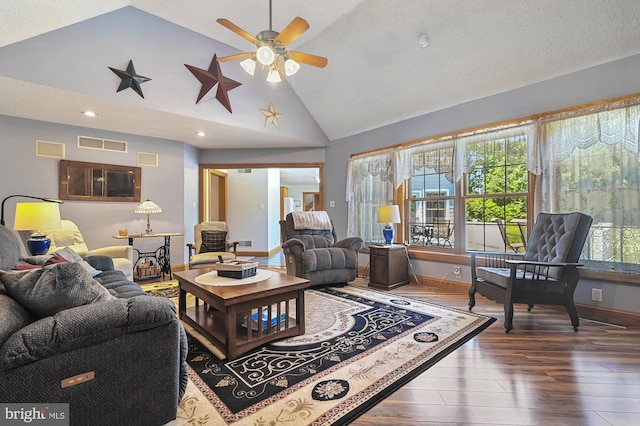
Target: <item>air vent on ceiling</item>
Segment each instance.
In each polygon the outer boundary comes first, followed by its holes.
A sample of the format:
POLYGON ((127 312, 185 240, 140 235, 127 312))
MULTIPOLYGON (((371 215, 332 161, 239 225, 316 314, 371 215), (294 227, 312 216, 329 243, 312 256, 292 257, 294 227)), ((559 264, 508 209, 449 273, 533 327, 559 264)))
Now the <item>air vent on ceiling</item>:
POLYGON ((238 173, 241 174, 248 173, 252 173, 252 169, 238 169, 238 173))
POLYGON ((78 136, 78 147, 83 148, 95 149, 111 151, 125 153, 127 152, 127 142, 110 140, 83 136, 78 136))
POLYGON ((138 165, 143 166, 147 166, 158 167, 158 154, 152 153, 138 152, 137 159, 137 161, 138 165))
POLYGON ((61 143, 45 141, 37 140, 36 143, 36 155, 42 157, 60 158, 61 159, 65 158, 65 144, 61 143))

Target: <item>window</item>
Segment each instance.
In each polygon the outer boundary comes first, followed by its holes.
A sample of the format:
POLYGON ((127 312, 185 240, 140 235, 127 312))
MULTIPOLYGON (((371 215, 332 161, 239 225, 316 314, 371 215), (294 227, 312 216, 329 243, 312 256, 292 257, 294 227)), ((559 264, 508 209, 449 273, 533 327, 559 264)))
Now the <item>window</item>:
POLYGON ((467 250, 495 251, 519 251, 524 247, 525 229, 528 202, 527 141, 526 135, 521 134, 515 136, 475 138, 466 144, 467 167, 466 192, 466 230, 467 250))
POLYGON ((359 236, 367 243, 380 243, 384 242, 382 231, 385 224, 377 223, 377 217, 378 207, 382 205, 393 204, 394 200, 394 166, 393 151, 389 150, 358 158, 352 158, 348 163, 347 195, 346 199, 349 209, 347 236, 359 236))
POLYGON ((404 183, 404 199, 394 201, 404 206, 403 228, 407 239, 414 250, 446 250, 456 253, 475 250, 492 251, 523 251, 526 246, 527 224, 534 224, 536 212, 564 212, 579 211, 593 216, 593 223, 581 259, 590 269, 640 273, 640 96, 629 97, 585 108, 544 115, 537 119, 489 129, 481 129, 465 135, 447 135, 439 139, 358 157, 357 169, 365 172, 352 174, 360 181, 351 191, 350 216, 352 235, 379 236, 382 228, 374 220, 376 206, 393 202, 394 189, 404 183))
POLYGON ((640 105, 627 105, 623 102, 607 106, 609 110, 596 109, 580 111, 581 115, 549 121, 543 124, 541 144, 545 167, 542 183, 543 205, 549 211, 581 211, 594 217, 588 240, 582 255, 585 263, 592 270, 636 270, 640 261, 640 161, 638 143, 640 105))
POLYGON ((411 175, 409 179, 408 216, 404 221, 408 223, 409 241, 411 245, 442 247, 452 249, 454 245, 453 232, 454 222, 454 199, 456 194, 453 174, 454 154, 454 145, 452 141, 442 144, 434 144, 422 146, 413 150, 411 154, 411 175))

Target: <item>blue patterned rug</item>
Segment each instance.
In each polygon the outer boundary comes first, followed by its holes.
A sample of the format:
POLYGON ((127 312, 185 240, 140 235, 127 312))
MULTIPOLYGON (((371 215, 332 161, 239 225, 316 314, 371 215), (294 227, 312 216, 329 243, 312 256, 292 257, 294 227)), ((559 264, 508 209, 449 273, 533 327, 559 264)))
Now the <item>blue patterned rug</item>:
POLYGON ((196 339, 189 336, 190 387, 182 402, 175 424, 294 425, 343 425, 351 421, 489 326, 495 319, 470 312, 453 309, 417 300, 355 286, 306 290, 306 334, 276 342, 252 351, 233 361, 220 361, 196 339))

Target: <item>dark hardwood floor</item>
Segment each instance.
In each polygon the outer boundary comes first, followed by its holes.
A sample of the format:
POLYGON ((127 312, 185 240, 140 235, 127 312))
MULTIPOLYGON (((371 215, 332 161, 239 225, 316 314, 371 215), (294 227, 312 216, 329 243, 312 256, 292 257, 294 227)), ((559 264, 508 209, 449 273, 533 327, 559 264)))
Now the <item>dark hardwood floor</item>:
MULTIPOLYGON (((353 425, 579 425, 640 425, 640 328, 625 329, 581 319, 579 332, 574 332, 567 314, 545 306, 537 306, 529 313, 524 306, 517 306, 514 315, 514 328, 510 334, 504 334, 502 306, 478 296, 475 312, 498 318, 494 324, 415 379, 402 387, 354 421, 353 425)), ((412 283, 392 290, 396 294, 415 298, 467 311, 467 287, 459 284, 441 283, 434 285, 412 283)), ((269 258, 256 258, 262 265, 274 267, 283 265, 281 253, 269 258)), ((359 277, 354 285, 367 286, 368 280, 359 277)))

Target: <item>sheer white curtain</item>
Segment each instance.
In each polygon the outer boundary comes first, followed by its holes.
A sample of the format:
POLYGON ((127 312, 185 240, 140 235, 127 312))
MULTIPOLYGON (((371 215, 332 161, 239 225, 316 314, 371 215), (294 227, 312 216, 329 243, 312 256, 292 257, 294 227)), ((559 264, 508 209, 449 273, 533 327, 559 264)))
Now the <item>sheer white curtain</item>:
POLYGON ((394 203, 395 150, 386 150, 349 159, 346 188, 346 198, 349 208, 347 236, 360 236, 366 242, 383 242, 382 231, 384 224, 377 223, 377 211, 379 206, 394 203))
POLYGON ((540 126, 540 141, 543 169, 540 185, 540 210, 554 212, 580 211, 593 216, 592 234, 586 255, 589 259, 610 262, 637 263, 640 259, 640 164, 639 137, 640 98, 623 101, 547 118, 540 126))

